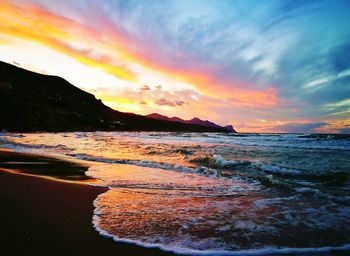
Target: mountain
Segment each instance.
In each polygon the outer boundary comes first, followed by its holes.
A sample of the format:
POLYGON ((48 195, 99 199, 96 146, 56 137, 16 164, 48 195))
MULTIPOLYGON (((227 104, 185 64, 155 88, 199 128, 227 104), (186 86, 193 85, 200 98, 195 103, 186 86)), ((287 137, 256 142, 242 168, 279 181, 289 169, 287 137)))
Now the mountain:
POLYGON ((61 77, 38 74, 0 61, 0 131, 32 132, 39 131, 59 132, 70 131, 95 131, 99 130, 110 131, 179 131, 202 132, 225 132, 226 130, 222 128, 209 127, 178 122, 157 120, 143 116, 130 113, 125 113, 114 110, 105 105, 93 95, 82 90, 72 85, 61 77))
MULTIPOLYGON (((172 121, 172 119, 166 116, 158 114, 159 113, 155 113, 147 115, 146 116, 146 117, 158 120, 168 121, 172 121)), ((179 118, 177 119, 178 121, 176 122, 182 122, 185 121, 179 118)))
POLYGON ((187 123, 191 124, 195 124, 204 126, 209 127, 217 127, 215 128, 222 127, 210 121, 206 120, 205 121, 195 117, 195 118, 192 119, 187 122, 187 123))
POLYGON ((235 133, 237 133, 236 132, 232 125, 228 125, 223 127, 216 124, 210 121, 206 120, 202 120, 196 117, 190 120, 185 120, 178 117, 168 117, 157 113, 153 113, 145 116, 156 120, 160 120, 174 122, 178 122, 186 124, 199 125, 210 128, 221 129, 225 129, 226 132, 235 133))

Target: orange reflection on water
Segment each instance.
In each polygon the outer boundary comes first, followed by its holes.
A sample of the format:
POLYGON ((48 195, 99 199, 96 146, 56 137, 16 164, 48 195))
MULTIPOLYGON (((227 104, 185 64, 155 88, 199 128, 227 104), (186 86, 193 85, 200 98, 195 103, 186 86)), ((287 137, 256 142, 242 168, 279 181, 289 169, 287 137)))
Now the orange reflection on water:
POLYGON ((159 169, 115 164, 94 167, 87 173, 106 181, 112 189, 98 197, 95 204, 98 213, 96 219, 98 226, 109 233, 121 238, 141 241, 145 243, 155 244, 159 243, 171 246, 178 246, 201 250, 206 249, 219 249, 223 247, 238 247, 250 241, 252 235, 258 235, 250 232, 263 225, 272 213, 274 207, 257 208, 254 202, 262 197, 255 194, 258 188, 246 182, 223 179, 215 179, 191 173, 183 173, 159 169))

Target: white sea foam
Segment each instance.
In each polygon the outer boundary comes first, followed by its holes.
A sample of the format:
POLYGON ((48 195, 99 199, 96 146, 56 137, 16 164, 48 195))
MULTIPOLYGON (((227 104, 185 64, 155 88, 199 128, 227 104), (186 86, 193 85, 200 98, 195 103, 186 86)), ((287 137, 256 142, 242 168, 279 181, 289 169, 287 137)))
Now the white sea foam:
MULTIPOLYGON (((191 239, 190 239, 185 236, 181 240, 177 242, 178 246, 169 246, 165 244, 157 243, 150 243, 135 239, 130 239, 119 237, 115 235, 111 234, 104 230, 100 226, 100 213, 98 209, 98 205, 96 204, 98 197, 94 202, 95 208, 93 218, 93 225, 96 230, 103 236, 112 238, 114 241, 118 242, 134 244, 142 247, 149 248, 156 248, 164 251, 171 252, 181 255, 183 254, 186 255, 190 254, 193 255, 228 255, 226 256, 233 255, 231 256, 239 255, 243 256, 256 255, 275 255, 298 254, 302 255, 306 253, 324 253, 338 251, 350 251, 350 244, 347 244, 336 246, 308 247, 300 248, 284 247, 268 247, 247 249, 227 250, 197 250, 189 248, 186 248, 185 244, 190 244, 192 243, 191 239)), ((252 222, 246 222, 240 221, 235 225, 241 229, 254 229, 256 225, 252 222)), ((226 229, 222 229, 219 231, 226 231, 230 228, 228 227, 226 229)), ((159 236, 156 240, 160 241, 163 239, 159 236)), ((204 240, 203 242, 208 246, 208 241, 204 240)))
POLYGON ((299 187, 301 188, 296 188, 295 191, 299 192, 297 193, 308 194, 312 194, 320 196, 322 196, 325 194, 320 191, 320 190, 312 188, 306 187, 299 187))
MULTIPOLYGON (((98 209, 97 202, 98 198, 95 198, 94 205, 95 209, 92 221, 94 227, 100 235, 110 238, 117 242, 137 245, 146 248, 155 249, 159 249, 163 251, 174 253, 181 255, 214 256, 214 255, 219 256, 258 256, 279 255, 298 254, 303 255, 306 253, 326 253, 338 251, 350 251, 350 244, 346 244, 337 246, 309 247, 300 248, 286 247, 282 248, 272 247, 268 247, 253 249, 244 249, 242 250, 238 249, 233 251, 223 250, 195 250, 187 248, 181 246, 177 247, 168 246, 164 244, 154 243, 148 243, 138 240, 122 238, 115 235, 109 233, 101 228, 100 227, 100 213, 98 209)), ((254 226, 251 224, 239 224, 244 226, 244 228, 248 227, 251 228, 254 226)), ((182 242, 186 245, 186 240, 182 242)))
POLYGON ((244 161, 230 160, 226 160, 220 155, 213 155, 213 157, 212 157, 214 161, 215 165, 222 167, 230 167, 240 164, 244 163, 244 161))
POLYGON ((277 174, 284 175, 306 175, 302 171, 293 169, 291 169, 275 165, 273 165, 265 163, 258 161, 254 162, 253 161, 252 165, 255 166, 263 171, 267 173, 277 174))
MULTIPOLYGON (((255 168, 253 169, 265 172, 269 174, 290 175, 306 175, 306 173, 300 170, 292 169, 276 165, 274 165, 262 162, 258 160, 256 161, 229 160, 227 160, 223 157, 220 155, 215 155, 211 156, 206 156, 202 159, 206 161, 211 165, 218 168, 230 169, 235 170, 239 170, 240 166, 255 168)), ((201 163, 201 158, 198 159, 196 159, 192 160, 192 161, 201 163)), ((247 169, 246 167, 245 170, 247 169)))

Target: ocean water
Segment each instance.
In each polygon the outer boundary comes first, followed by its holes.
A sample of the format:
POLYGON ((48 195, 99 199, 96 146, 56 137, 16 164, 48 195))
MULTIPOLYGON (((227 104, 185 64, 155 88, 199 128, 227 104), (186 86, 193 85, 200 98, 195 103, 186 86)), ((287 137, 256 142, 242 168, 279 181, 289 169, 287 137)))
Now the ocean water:
POLYGON ((117 241, 124 241, 175 252, 203 255, 278 255, 292 253, 304 255, 311 253, 328 253, 333 251, 350 252, 350 135, 254 134, 190 133, 119 132, 4 134, 0 134, 0 147, 12 149, 16 151, 66 157, 86 160, 94 163, 86 174, 99 179, 99 185, 110 187, 108 192, 101 194, 94 202, 93 226, 103 235, 112 237, 117 241))

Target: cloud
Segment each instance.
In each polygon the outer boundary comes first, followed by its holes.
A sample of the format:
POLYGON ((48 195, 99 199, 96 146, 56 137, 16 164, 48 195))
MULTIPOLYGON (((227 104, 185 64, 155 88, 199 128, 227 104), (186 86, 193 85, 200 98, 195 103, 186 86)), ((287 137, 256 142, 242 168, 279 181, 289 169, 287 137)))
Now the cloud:
POLYGON ((181 100, 176 100, 175 103, 176 105, 181 106, 185 104, 185 102, 181 100))
MULTIPOLYGON (((107 85, 116 88, 128 84, 131 91, 123 93, 122 97, 108 100, 124 102, 125 106, 138 105, 137 111, 162 105, 172 107, 161 109, 174 113, 183 111, 185 116, 194 113, 195 109, 216 118, 226 118, 222 122, 234 120, 251 124, 256 119, 268 120, 266 125, 271 127, 281 120, 291 123, 274 128, 297 131, 318 129, 311 126, 312 120, 343 120, 349 115, 350 75, 350 24, 347 20, 350 1, 261 1, 257 0, 243 1, 221 0, 179 1, 175 0, 161 1, 125 1, 121 0, 105 1, 61 1, 29 0, 25 1, 1 1, 0 36, 7 35, 38 43, 74 59, 85 66, 109 73, 118 78, 118 82, 107 85), (176 92, 183 89, 195 91, 190 93, 176 92), (165 84, 163 88, 154 84, 165 84), (293 120, 303 120, 297 124, 293 120), (148 105, 140 103, 147 101, 148 105)), ((104 83, 100 81, 93 86, 97 87, 104 83)), ((7 56, 16 53, 7 51, 7 56)), ((23 59, 19 59, 20 63, 26 64, 23 59)))
POLYGON ((151 90, 149 86, 147 85, 142 85, 140 88, 140 92, 146 92, 151 90))
POLYGON ((100 51, 101 47, 97 47, 100 42, 95 38, 99 38, 98 32, 73 20, 42 8, 38 5, 32 4, 17 5, 5 2, 0 2, 0 11, 4 14, 0 16, 0 35, 4 34, 27 40, 36 42, 53 49, 56 51, 71 57, 81 63, 91 67, 95 67, 101 69, 114 76, 124 80, 135 81, 135 75, 127 66, 124 62, 100 51))
POLYGON ((290 133, 311 133, 316 132, 316 129, 324 127, 328 125, 328 123, 324 122, 315 122, 311 123, 288 123, 281 125, 277 125, 271 128, 274 130, 290 133))
POLYGON ((174 107, 177 105, 172 101, 168 100, 164 98, 161 98, 157 100, 154 102, 158 105, 163 106, 167 106, 174 107))
POLYGON ((186 102, 182 100, 176 100, 172 101, 165 98, 160 98, 155 101, 155 104, 162 106, 167 106, 171 107, 182 106, 186 104, 186 102))

